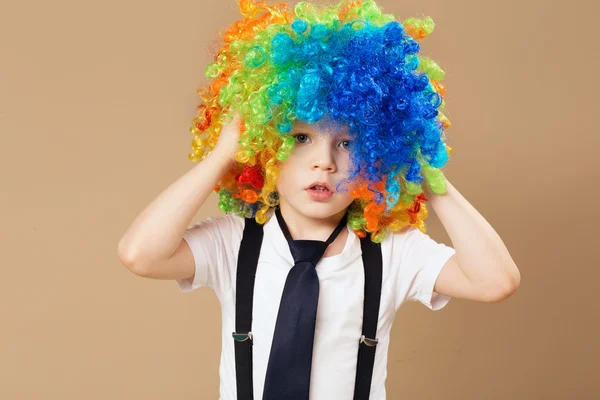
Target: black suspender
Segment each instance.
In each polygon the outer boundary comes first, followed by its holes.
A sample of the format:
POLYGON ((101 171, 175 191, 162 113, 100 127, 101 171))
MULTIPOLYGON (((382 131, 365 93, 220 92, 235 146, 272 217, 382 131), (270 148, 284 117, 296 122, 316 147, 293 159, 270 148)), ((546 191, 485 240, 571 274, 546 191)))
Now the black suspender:
MULTIPOLYGON (((253 296, 256 271, 263 237, 263 226, 259 224, 252 218, 245 218, 245 225, 238 258, 236 278, 236 331, 232 333, 234 339, 236 368, 237 400, 253 400, 252 357, 252 346, 253 340, 251 331, 253 296)), ((377 341, 376 334, 379 311, 382 280, 382 264, 381 245, 374 243, 369 236, 361 239, 362 258, 365 272, 364 305, 362 333, 358 346, 357 372, 356 372, 354 400, 365 400, 369 398, 377 341)))
POLYGON ((263 237, 263 227, 253 219, 246 218, 238 259, 236 278, 236 330, 233 334, 235 350, 236 374, 238 400, 253 400, 252 359, 252 348, 253 340, 251 331, 253 296, 256 271, 263 237))
POLYGON ((362 257, 365 274, 363 317, 362 335, 359 342, 356 379, 355 384, 354 400, 358 400, 369 399, 376 348, 378 341, 376 337, 382 281, 382 258, 381 247, 379 244, 373 243, 369 236, 361 238, 362 257))

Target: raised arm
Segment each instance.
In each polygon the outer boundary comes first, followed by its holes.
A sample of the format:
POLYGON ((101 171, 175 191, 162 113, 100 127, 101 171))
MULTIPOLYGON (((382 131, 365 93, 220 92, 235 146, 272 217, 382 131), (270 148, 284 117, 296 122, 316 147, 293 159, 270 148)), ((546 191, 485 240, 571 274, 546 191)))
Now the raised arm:
POLYGON ((129 227, 120 241, 117 250, 120 262, 137 275, 159 279, 182 279, 194 276, 194 260, 188 245, 182 238, 193 217, 209 196, 220 179, 231 168, 238 146, 241 119, 237 113, 230 124, 223 127, 217 144, 211 153, 201 162, 196 165, 165 189, 140 213, 129 227))

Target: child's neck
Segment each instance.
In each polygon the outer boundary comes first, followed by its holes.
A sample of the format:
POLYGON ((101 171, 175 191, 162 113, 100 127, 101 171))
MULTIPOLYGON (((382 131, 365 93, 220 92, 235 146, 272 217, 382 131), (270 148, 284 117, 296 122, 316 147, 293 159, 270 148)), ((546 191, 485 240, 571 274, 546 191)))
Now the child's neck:
POLYGON ((349 233, 348 229, 342 229, 338 236, 327 248, 322 257, 323 258, 331 257, 332 256, 337 255, 343 252, 347 239, 349 233))
MULTIPOLYGON (((310 218, 302 214, 297 212, 292 208, 284 205, 283 207, 280 206, 281 213, 285 221, 293 240, 317 240, 326 241, 342 219, 346 211, 346 209, 326 219, 320 218, 310 218)), ((348 236, 348 229, 342 229, 334 241, 329 245, 324 254, 323 258, 336 255, 342 252, 348 236)))

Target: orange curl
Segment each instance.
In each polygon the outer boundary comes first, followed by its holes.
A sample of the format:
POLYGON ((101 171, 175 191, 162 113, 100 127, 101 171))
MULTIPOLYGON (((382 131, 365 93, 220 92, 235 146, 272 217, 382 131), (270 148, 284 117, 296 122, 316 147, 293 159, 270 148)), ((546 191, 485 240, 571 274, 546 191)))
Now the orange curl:
POLYGON ((378 214, 382 213, 385 208, 383 204, 378 204, 375 202, 370 202, 364 209, 364 215, 367 221, 366 226, 367 230, 373 232, 379 229, 379 223, 378 214))
POLYGON ((345 21, 346 17, 348 16, 348 12, 353 9, 362 4, 364 2, 361 0, 354 0, 350 2, 345 6, 341 8, 338 14, 340 21, 345 21))
POLYGON ((361 200, 365 199, 369 199, 370 194, 371 195, 370 191, 368 191, 367 186, 366 184, 360 184, 362 185, 357 185, 354 189, 350 191, 351 196, 356 199, 361 199, 361 200))
POLYGON ((216 96, 220 93, 221 88, 227 84, 228 80, 228 76, 227 75, 223 73, 213 81, 210 85, 210 89, 212 94, 216 96))
POLYGON ((363 230, 354 230, 354 232, 357 237, 362 238, 366 237, 366 232, 363 230))
POLYGON ((210 126, 212 122, 213 113, 214 115, 218 111, 216 107, 208 107, 205 105, 198 105, 198 112, 200 116, 196 122, 195 126, 201 131, 207 130, 210 126))
MULTIPOLYGON (((359 180, 353 185, 353 189, 349 191, 353 198, 358 199, 365 201, 371 201, 375 198, 375 193, 369 188, 370 182, 359 178, 359 180)), ((386 176, 383 176, 382 180, 374 184, 374 190, 381 193, 384 193, 385 187, 385 182, 386 176)))
POLYGON ((253 190, 247 189, 242 191, 241 195, 239 197, 244 201, 249 204, 254 204, 258 199, 258 194, 253 190))
POLYGON ((256 6, 246 1, 241 0, 240 5, 243 3, 242 13, 247 12, 245 19, 235 22, 224 34, 224 40, 227 42, 232 42, 236 40, 242 40, 246 41, 253 38, 257 32, 263 31, 267 26, 275 23, 282 24, 289 23, 291 19, 286 10, 287 5, 284 3, 279 3, 267 6, 260 4, 255 4, 260 7, 252 8, 256 6), (254 20, 249 18, 254 18, 261 11, 268 11, 254 20))
POLYGON ((237 166, 235 165, 226 172, 223 176, 220 181, 220 185, 230 190, 231 190, 236 187, 236 178, 239 174, 241 169, 237 166))
POLYGON ((415 27, 408 25, 410 26, 405 26, 405 30, 407 34, 413 38, 413 39, 418 40, 426 38, 428 34, 425 29, 421 27, 417 30, 416 31, 415 27))
POLYGON ((446 91, 445 87, 438 81, 434 80, 430 80, 430 82, 434 88, 437 93, 443 98, 441 99, 445 99, 445 95, 446 91))

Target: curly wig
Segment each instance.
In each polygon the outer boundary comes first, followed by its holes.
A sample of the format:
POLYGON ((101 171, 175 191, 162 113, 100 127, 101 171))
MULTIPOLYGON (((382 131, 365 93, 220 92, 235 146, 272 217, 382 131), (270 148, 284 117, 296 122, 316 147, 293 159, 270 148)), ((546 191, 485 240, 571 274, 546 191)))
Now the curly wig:
POLYGON ((349 177, 338 190, 349 190, 354 200, 348 209, 348 224, 360 238, 369 232, 374 242, 381 242, 387 233, 413 226, 424 232, 427 212, 423 183, 425 179, 434 193, 446 192, 445 177, 440 169, 446 164, 452 150, 446 143, 444 131, 451 124, 443 114, 445 89, 440 82, 445 73, 434 60, 419 54, 419 42, 433 32, 434 24, 431 18, 409 18, 397 23, 393 15, 387 14, 372 0, 344 0, 335 5, 319 5, 301 1, 289 12, 285 3, 268 4, 263 0, 238 0, 243 18, 221 32, 218 37, 224 42, 204 72, 211 84, 198 90, 201 101, 191 127, 193 151, 187 157, 194 162, 202 161, 215 146, 222 126, 230 122, 234 111, 240 112, 241 120, 240 147, 232 166, 213 190, 219 195, 219 207, 222 211, 256 219, 257 223, 265 223, 269 209, 278 205, 276 186, 280 162, 285 162, 296 142, 289 133, 296 119, 313 125, 326 119, 346 126, 351 137, 349 177))

